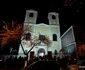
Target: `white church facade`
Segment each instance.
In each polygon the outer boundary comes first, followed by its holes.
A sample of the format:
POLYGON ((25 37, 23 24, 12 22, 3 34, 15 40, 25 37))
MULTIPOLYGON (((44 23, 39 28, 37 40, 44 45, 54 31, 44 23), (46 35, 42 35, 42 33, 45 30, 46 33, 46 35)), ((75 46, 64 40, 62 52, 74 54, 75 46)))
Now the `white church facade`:
MULTIPOLYGON (((34 51, 34 56, 38 56, 40 54, 38 54, 41 49, 41 53, 43 51, 45 55, 49 54, 46 52, 51 51, 53 55, 54 53, 54 52, 56 49, 58 53, 60 51, 62 47, 61 46, 61 42, 60 31, 59 18, 59 14, 55 12, 49 12, 48 14, 48 18, 47 16, 49 23, 48 24, 46 23, 36 23, 38 15, 38 12, 34 10, 26 10, 26 14, 24 24, 23 30, 24 29, 26 30, 24 32, 25 34, 29 32, 32 36, 33 38, 35 35, 35 38, 39 37, 39 35, 43 36, 47 36, 51 42, 51 43, 52 44, 48 45, 42 42, 40 44, 36 45, 35 46, 31 51, 34 51), (26 29, 27 27, 27 31, 26 29)), ((24 36, 22 36, 21 43, 19 47, 18 55, 24 55, 24 54, 23 50, 24 48, 24 51, 27 51, 28 52, 31 48, 33 45, 31 45, 30 41, 28 41, 24 40, 24 36), (23 47, 23 49, 21 48, 23 47)), ((29 52, 28 56, 30 54, 29 52)), ((42 53, 41 55, 43 55, 42 53)))

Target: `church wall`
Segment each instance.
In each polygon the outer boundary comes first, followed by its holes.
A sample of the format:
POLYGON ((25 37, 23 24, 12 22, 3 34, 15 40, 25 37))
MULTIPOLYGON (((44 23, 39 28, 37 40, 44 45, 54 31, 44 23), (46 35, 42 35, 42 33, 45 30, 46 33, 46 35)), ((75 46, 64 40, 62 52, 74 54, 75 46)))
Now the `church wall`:
POLYGON ((51 30, 51 34, 56 34, 57 35, 57 39, 61 38, 60 37, 60 35, 59 28, 57 27, 52 27, 50 28, 51 30))
POLYGON ((61 48, 61 41, 59 28, 58 26, 54 26, 53 28, 53 26, 49 29, 51 29, 51 36, 52 42, 52 46, 53 50, 52 48, 52 53, 54 53, 55 48, 59 53, 59 51, 61 48), (53 41, 53 34, 56 34, 57 38, 57 41, 53 41))
POLYGON ((49 27, 43 26, 44 27, 40 26, 37 26, 36 29, 36 33, 40 33, 40 34, 49 36, 49 27))
POLYGON ((52 42, 52 46, 48 48, 48 51, 52 51, 53 54, 55 49, 59 52, 59 51, 61 48, 61 41, 60 36, 59 32, 60 34, 58 26, 54 27, 56 26, 48 28, 50 27, 48 26, 49 27, 44 26, 37 26, 36 29, 37 34, 39 31, 41 34, 49 36, 49 38, 52 42), (57 36, 57 41, 53 41, 53 34, 56 34, 57 36))
POLYGON ((52 42, 52 46, 50 47, 53 54, 56 49, 58 53, 61 48, 60 44, 56 42, 52 42))

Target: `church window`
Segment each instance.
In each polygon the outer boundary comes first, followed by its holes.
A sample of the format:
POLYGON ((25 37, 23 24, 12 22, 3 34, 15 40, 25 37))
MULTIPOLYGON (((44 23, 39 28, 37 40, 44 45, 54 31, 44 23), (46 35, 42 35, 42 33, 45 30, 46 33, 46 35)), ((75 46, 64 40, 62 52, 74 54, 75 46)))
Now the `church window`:
POLYGON ((57 35, 55 34, 53 34, 53 41, 57 41, 57 35))
POLYGON ((52 19, 56 19, 56 16, 54 15, 52 15, 52 19))
POLYGON ((27 33, 26 36, 26 40, 31 40, 31 33, 27 33))
POLYGON ((54 55, 57 55, 57 50, 54 50, 54 55))
POLYGON ((43 41, 44 39, 45 41, 45 35, 39 35, 39 40, 43 41))
POLYGON ((39 56, 43 57, 45 54, 45 50, 42 48, 41 47, 38 51, 38 56, 39 56))
POLYGON ((33 17, 33 13, 31 13, 30 12, 29 17, 33 17))

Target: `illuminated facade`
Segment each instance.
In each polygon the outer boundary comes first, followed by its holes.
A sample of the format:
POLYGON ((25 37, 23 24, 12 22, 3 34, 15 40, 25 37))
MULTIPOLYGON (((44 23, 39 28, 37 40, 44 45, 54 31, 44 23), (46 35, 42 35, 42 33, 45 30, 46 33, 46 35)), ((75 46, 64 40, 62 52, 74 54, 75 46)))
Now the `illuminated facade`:
POLYGON ((81 53, 84 53, 83 49, 84 51, 85 49, 81 47, 83 46, 84 48, 85 44, 85 26, 71 26, 66 30, 68 31, 64 31, 66 32, 61 36, 61 41, 62 47, 65 51, 67 55, 68 54, 70 56, 75 56, 75 55, 79 56, 80 55, 81 57, 81 53), (81 49, 83 50, 81 51, 80 52, 81 49))
MULTIPOLYGON (((42 42, 40 43, 31 50, 32 51, 34 51, 34 56, 42 55, 38 53, 43 52, 44 52, 45 55, 49 54, 46 52, 51 51, 53 55, 54 53, 54 52, 56 49, 58 53, 59 52, 61 48, 61 44, 60 31, 59 18, 59 14, 55 12, 50 12, 48 13, 48 17, 49 25, 48 23, 44 24, 46 23, 37 23, 39 24, 36 23, 38 15, 38 12, 34 10, 26 10, 26 14, 24 24, 24 28, 28 26, 29 26, 29 31, 24 31, 25 35, 27 33, 29 33, 33 36, 31 37, 38 36, 39 38, 42 37, 46 36, 50 39, 48 40, 51 40, 52 43, 49 45, 46 44, 42 42)), ((22 35, 22 39, 21 39, 23 43, 23 41, 26 43, 24 44, 22 43, 22 45, 24 49, 25 52, 26 50, 26 52, 30 50, 32 46, 30 45, 30 41, 29 41, 23 40, 24 37, 22 35)), ((20 44, 18 54, 20 55, 24 55, 23 52, 21 45, 20 44)), ((28 56, 30 54, 29 52, 28 56)))
POLYGON ((65 51, 67 55, 68 53, 69 57, 74 51, 75 49, 76 51, 76 43, 74 33, 73 26, 72 26, 70 27, 69 27, 67 31, 61 36, 62 47, 65 51))

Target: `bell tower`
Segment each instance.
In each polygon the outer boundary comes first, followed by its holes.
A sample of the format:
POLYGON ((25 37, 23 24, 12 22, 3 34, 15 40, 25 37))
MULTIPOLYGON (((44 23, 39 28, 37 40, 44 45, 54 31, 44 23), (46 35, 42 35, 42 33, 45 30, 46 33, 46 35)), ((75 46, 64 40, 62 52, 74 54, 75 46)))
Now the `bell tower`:
POLYGON ((59 14, 54 12, 50 12, 48 15, 49 25, 59 25, 59 16, 58 18, 59 14))
MULTIPOLYGON (((22 43, 22 45, 20 44, 20 46, 19 46, 19 51, 18 52, 19 55, 24 55, 24 52, 28 52, 30 50, 31 46, 30 40, 26 41, 26 39, 27 37, 26 37, 28 33, 30 36, 29 38, 31 39, 30 37, 32 37, 33 32, 35 32, 35 25, 36 25, 36 21, 37 21, 37 15, 38 15, 38 12, 34 10, 26 10, 25 20, 24 20, 23 29, 24 31, 23 32, 25 33, 22 35, 22 37, 21 37, 21 43, 22 43), (22 49, 22 47, 24 48, 22 49), (25 44, 24 43, 25 43, 25 44), (24 50, 24 51, 23 51, 24 50)), ((28 56, 30 56, 31 60, 33 58, 34 55, 34 52, 32 52, 33 50, 31 50, 31 54, 29 53, 28 56)), ((29 57, 28 58, 29 59, 29 57)))
POLYGON ((37 16, 38 15, 37 11, 33 10, 26 10, 26 14, 24 24, 36 24, 37 16))
POLYGON ((51 51, 52 51, 53 54, 55 50, 57 50, 58 51, 58 53, 61 48, 61 44, 60 31, 59 18, 59 14, 55 12, 49 12, 48 14, 48 18, 50 30, 50 37, 53 43, 52 44, 52 48, 48 49, 51 51))
POLYGON ((25 20, 24 20, 24 28, 26 29, 26 28, 29 28, 29 30, 28 31, 24 31, 24 33, 27 33, 30 32, 32 33, 35 32, 35 25, 36 25, 36 21, 37 21, 38 13, 36 10, 26 10, 25 20), (31 30, 29 31, 29 30, 31 30))

